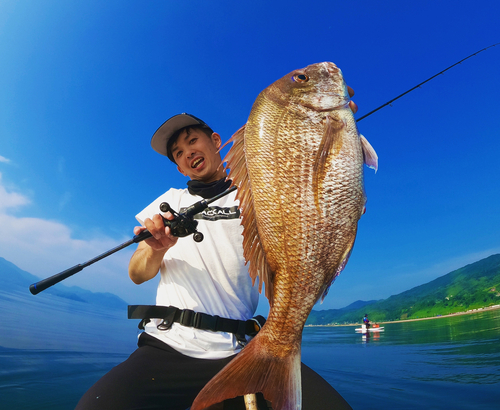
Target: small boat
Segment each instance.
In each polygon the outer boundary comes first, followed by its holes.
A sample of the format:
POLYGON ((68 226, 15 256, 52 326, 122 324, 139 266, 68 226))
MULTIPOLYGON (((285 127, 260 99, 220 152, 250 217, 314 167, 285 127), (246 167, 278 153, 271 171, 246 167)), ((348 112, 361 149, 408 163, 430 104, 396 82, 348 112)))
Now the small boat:
MULTIPOLYGON (((379 333, 377 332, 382 332, 384 331, 384 327, 380 327, 380 326, 376 324, 372 326, 367 330, 371 333, 372 332, 379 333)), ((355 332, 360 333, 365 333, 367 332, 366 325, 363 324, 361 328, 357 328, 356 327, 355 332)))

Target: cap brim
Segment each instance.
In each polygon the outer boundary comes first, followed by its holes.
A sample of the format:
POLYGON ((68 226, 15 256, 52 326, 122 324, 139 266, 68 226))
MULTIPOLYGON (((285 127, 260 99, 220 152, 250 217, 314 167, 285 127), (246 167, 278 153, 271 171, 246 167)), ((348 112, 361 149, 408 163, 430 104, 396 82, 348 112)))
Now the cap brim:
POLYGON ((152 136, 151 143, 152 148, 157 152, 168 157, 167 147, 167 143, 174 133, 184 127, 195 125, 206 125, 203 121, 187 113, 181 113, 170 118, 161 125, 152 136))

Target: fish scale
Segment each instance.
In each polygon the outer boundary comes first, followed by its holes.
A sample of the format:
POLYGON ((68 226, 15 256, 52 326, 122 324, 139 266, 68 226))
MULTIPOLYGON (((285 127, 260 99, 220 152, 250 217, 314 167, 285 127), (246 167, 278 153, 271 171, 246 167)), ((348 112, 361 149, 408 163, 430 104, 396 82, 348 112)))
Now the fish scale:
POLYGON ((355 240, 358 220, 364 211, 363 162, 376 167, 376 154, 364 137, 360 137, 351 111, 348 106, 349 98, 341 72, 333 63, 318 63, 290 73, 261 92, 255 102, 246 125, 231 137, 233 144, 226 158, 229 176, 238 187, 237 197, 240 201, 244 240, 244 255, 249 265, 249 272, 254 281, 259 278, 260 291, 263 283, 270 306, 267 323, 242 352, 205 386, 193 403, 192 410, 200 410, 231 397, 260 392, 272 403, 274 410, 297 410, 301 408, 300 347, 303 328, 313 306, 324 295, 335 278, 345 266, 355 240))

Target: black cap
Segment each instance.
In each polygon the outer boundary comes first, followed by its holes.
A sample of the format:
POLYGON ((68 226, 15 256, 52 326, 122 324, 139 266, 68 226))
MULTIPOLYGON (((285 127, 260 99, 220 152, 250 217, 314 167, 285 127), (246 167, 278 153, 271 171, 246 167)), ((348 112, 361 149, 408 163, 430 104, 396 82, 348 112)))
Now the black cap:
POLYGON ((194 125, 201 125, 210 128, 204 121, 190 114, 185 113, 181 113, 170 118, 161 125, 152 136, 151 143, 152 148, 157 152, 168 157, 171 161, 175 162, 171 154, 167 149, 167 143, 174 133, 183 128, 194 125))

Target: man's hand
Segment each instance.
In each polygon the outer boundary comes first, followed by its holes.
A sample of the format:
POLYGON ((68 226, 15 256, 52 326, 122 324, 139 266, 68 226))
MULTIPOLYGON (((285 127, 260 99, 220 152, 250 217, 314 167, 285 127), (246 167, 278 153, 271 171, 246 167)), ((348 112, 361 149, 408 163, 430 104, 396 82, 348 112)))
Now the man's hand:
MULTIPOLYGON (((129 276, 134 283, 139 284, 149 280, 156 276, 160 268, 164 256, 168 249, 169 249, 177 243, 178 237, 173 236, 170 231, 170 228, 165 226, 161 215, 154 215, 152 219, 147 219, 144 221, 145 227, 134 227, 134 234, 138 235, 147 228, 153 236, 139 243, 138 247, 131 259, 129 265, 129 276)), ((173 220, 174 216, 168 211, 164 216, 167 220, 173 220)))
MULTIPOLYGON (((356 104, 351 100, 349 103, 349 106, 351 110, 354 114, 357 112, 358 108, 356 104)), ((350 97, 352 98, 354 95, 355 94, 353 89, 351 87, 347 86, 347 89, 350 97)))
MULTIPOLYGON (((147 218, 144 222, 145 227, 134 227, 134 234, 137 235, 146 229, 152 234, 152 237, 145 240, 145 242, 155 251, 167 250, 176 244, 178 238, 172 235, 169 227, 164 225, 163 218, 159 214, 155 214, 152 219, 147 218)), ((169 220, 173 220, 174 216, 168 211, 163 217, 169 220)))

